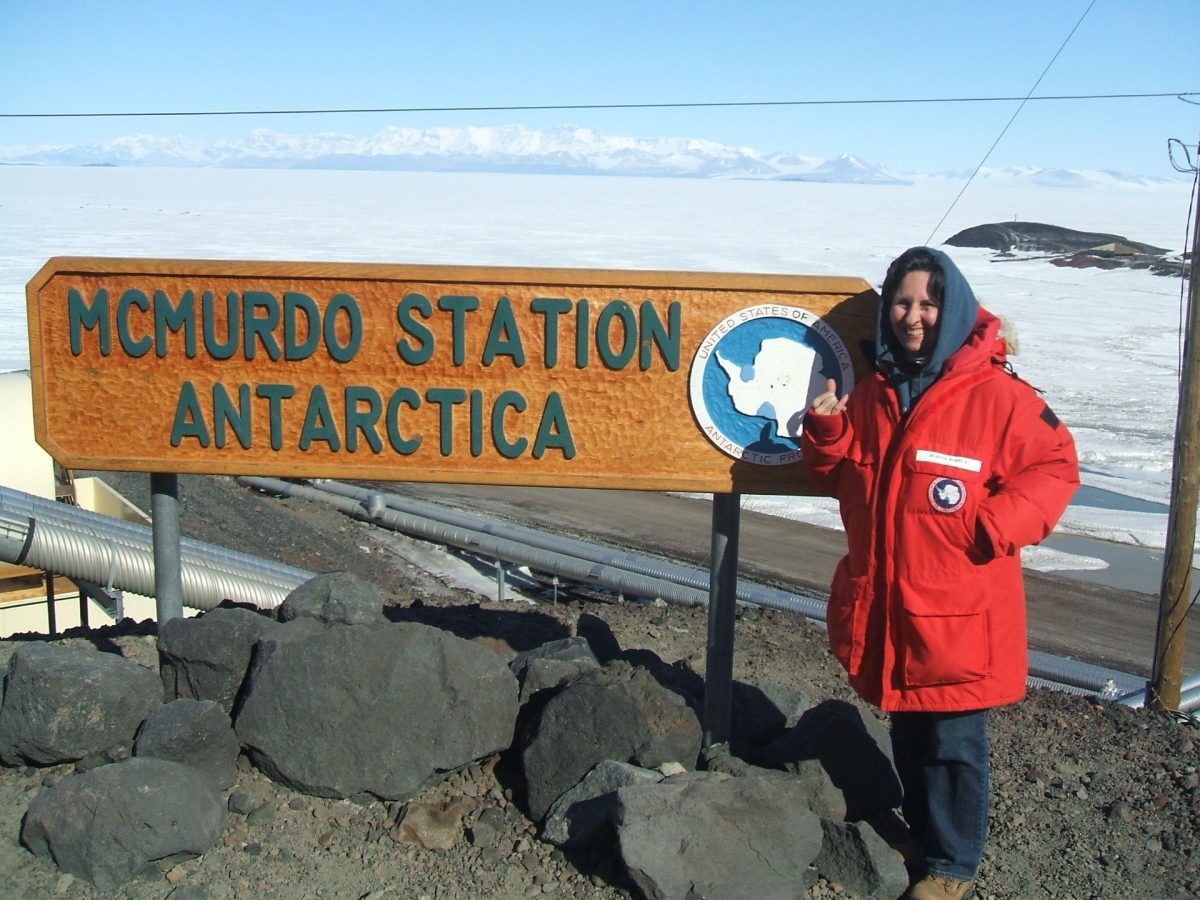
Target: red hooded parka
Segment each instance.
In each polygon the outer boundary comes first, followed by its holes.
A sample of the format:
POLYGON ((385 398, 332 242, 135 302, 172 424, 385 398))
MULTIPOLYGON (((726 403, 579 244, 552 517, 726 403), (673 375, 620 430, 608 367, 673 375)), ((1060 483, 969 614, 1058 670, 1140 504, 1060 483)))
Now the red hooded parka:
POLYGON ((885 375, 876 373, 854 388, 844 414, 807 414, 802 440, 803 456, 812 485, 838 499, 850 549, 834 574, 827 614, 829 642, 859 696, 887 711, 947 712, 976 710, 1011 703, 1024 696, 1028 665, 1025 600, 1019 548, 1048 536, 1080 483, 1073 438, 1033 388, 1010 373, 998 318, 980 308, 973 329, 906 417, 902 415, 896 391, 885 375))

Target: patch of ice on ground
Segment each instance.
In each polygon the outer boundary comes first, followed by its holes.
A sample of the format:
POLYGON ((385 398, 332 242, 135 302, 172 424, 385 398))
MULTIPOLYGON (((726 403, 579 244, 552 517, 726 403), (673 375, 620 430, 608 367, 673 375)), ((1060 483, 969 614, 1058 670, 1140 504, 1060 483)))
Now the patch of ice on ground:
POLYGON ((1063 571, 1090 571, 1107 569, 1109 564, 1105 560, 1094 557, 1072 554, 1041 546, 1028 546, 1021 549, 1022 567, 1040 572, 1063 571))
POLYGON ((833 498, 812 496, 800 497, 788 497, 769 495, 747 495, 741 508, 836 530, 844 530, 837 501, 833 498))
MULTIPOLYGON (((488 576, 464 557, 436 545, 380 529, 371 529, 368 535, 407 562, 429 573, 452 587, 471 592, 492 601, 498 601, 499 589, 495 575, 488 576)), ((507 580, 505 588, 505 600, 525 602, 530 605, 536 605, 536 601, 514 589, 513 581, 507 580)))
MULTIPOLYGON (((1164 513, 1138 512, 1104 509, 1082 506, 1070 506, 1056 528, 1056 533, 1086 537, 1158 550, 1165 550, 1168 525, 1168 515, 1164 513)), ((1200 567, 1200 552, 1193 557, 1193 567, 1200 567)), ((1195 548, 1200 549, 1200 537, 1198 537, 1195 548)))

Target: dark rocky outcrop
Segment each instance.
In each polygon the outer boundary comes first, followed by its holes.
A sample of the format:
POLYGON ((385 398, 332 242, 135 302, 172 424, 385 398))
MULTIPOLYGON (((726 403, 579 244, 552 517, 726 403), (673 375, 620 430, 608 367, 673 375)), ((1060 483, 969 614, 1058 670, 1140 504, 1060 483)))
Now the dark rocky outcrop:
POLYGON ((682 697, 663 688, 646 669, 632 666, 623 660, 615 660, 601 668, 585 673, 550 699, 525 728, 521 736, 521 757, 527 785, 529 809, 533 818, 540 821, 557 798, 580 781, 593 766, 606 759, 634 763, 645 768, 655 768, 666 762, 677 762, 692 769, 700 749, 701 731, 699 720, 682 697))
POLYGON ((727 744, 718 744, 703 749, 700 758, 701 767, 708 771, 719 772, 738 777, 754 776, 772 781, 791 798, 802 803, 822 819, 841 821, 846 818, 846 802, 842 791, 837 788, 818 760, 798 760, 791 767, 789 772, 755 766, 731 754, 727 744))
POLYGON ((899 806, 902 798, 902 790, 894 765, 889 734, 873 714, 851 703, 829 699, 807 711, 793 728, 765 749, 763 756, 773 764, 791 771, 799 771, 803 761, 818 761, 845 798, 847 820, 863 820, 899 806))
POLYGON ((546 643, 532 650, 519 654, 509 665, 520 683, 520 701, 523 705, 536 693, 573 679, 587 670, 598 668, 599 664, 585 639, 578 636, 546 643))
POLYGON ((621 857, 633 881, 646 897, 656 900, 740 900, 751 895, 758 900, 790 900, 805 895, 816 879, 811 865, 822 846, 821 821, 806 806, 790 798, 771 781, 753 776, 736 778, 717 772, 677 774, 657 784, 620 788, 614 817, 621 857))
POLYGON ((820 852, 814 864, 819 874, 829 882, 840 884, 850 896, 867 900, 895 900, 903 894, 909 883, 908 873, 899 855, 866 823, 841 823, 822 820, 823 840, 820 852))
POLYGON ((811 706, 808 694, 803 690, 776 682, 765 681, 757 684, 758 688, 784 717, 784 729, 793 727, 811 706))
POLYGON ((0 760, 9 765, 28 763, 44 766, 91 757, 108 760, 126 758, 130 753, 136 732, 148 712, 161 703, 161 686, 155 672, 114 654, 88 651, 37 642, 19 648, 10 658, 3 701, 0 707, 0 760))
POLYGON ((682 661, 668 663, 651 650, 645 649, 628 649, 621 652, 617 658, 625 661, 634 666, 646 669, 663 688, 679 696, 692 708, 698 719, 703 721, 705 689, 704 678, 682 661))
POLYGON ((612 817, 616 802, 616 791, 620 788, 638 784, 655 784, 664 778, 659 772, 611 760, 604 760, 596 765, 578 784, 560 796, 551 807, 544 822, 541 835, 542 839, 558 845, 573 848, 588 848, 610 843, 615 836, 612 827, 612 817))
POLYGON ((1138 252, 1153 255, 1164 255, 1167 250, 1127 239, 1123 236, 1106 233, 1085 232, 1042 223, 1013 221, 979 225, 962 230, 944 242, 949 246, 993 249, 1000 252, 1024 251, 1057 254, 1071 254, 1109 244, 1120 244, 1138 252))
POLYGON ((191 766, 208 773, 222 789, 232 787, 236 780, 236 763, 240 748, 229 717, 216 702, 179 699, 152 709, 138 733, 134 749, 135 756, 164 759, 191 766))
POLYGON ((998 251, 1000 257, 1011 256, 1016 252, 1037 253, 1048 255, 1050 264, 1060 267, 1112 269, 1143 269, 1162 276, 1184 276, 1188 268, 1186 256, 1167 257, 1168 250, 1128 239, 1120 235, 1080 231, 1039 223, 1013 221, 981 225, 963 230, 945 241, 950 246, 986 248, 998 251))
POLYGON ((35 854, 52 858, 63 871, 92 882, 100 890, 111 890, 163 858, 200 856, 220 837, 227 819, 220 791, 209 776, 193 768, 165 760, 149 758, 136 758, 66 778, 33 801, 22 824, 21 842, 35 854))
POLYGON ((518 708, 516 680, 500 657, 478 644, 425 625, 406 623, 378 627, 302 625, 298 619, 259 643, 235 720, 236 733, 257 766, 276 780, 305 793, 329 797, 349 797, 366 791, 386 799, 408 798, 437 775, 511 745, 518 708))
POLYGON ((328 624, 364 625, 383 624, 386 620, 383 614, 382 594, 378 587, 349 572, 335 572, 318 575, 293 590, 279 607, 277 617, 280 622, 288 622, 301 617, 309 617, 328 624))
POLYGON ((249 666, 254 646, 258 640, 279 628, 278 622, 268 616, 240 607, 219 607, 197 617, 171 619, 161 627, 158 639, 162 685, 166 700, 180 698, 215 701, 227 714, 231 714, 249 666))
POLYGON ((596 657, 586 639, 578 635, 558 640, 550 641, 532 649, 519 653, 509 664, 510 668, 519 678, 523 670, 535 660, 548 659, 565 662, 584 659, 596 662, 596 657))

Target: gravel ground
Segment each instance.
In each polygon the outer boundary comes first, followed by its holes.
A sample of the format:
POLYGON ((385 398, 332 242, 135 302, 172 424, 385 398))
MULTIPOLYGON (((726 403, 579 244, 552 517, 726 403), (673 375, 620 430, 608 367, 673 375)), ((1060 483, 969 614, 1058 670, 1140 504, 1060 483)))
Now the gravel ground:
MULTIPOLYGON (((235 789, 254 796, 258 809, 249 816, 232 814, 225 838, 200 859, 145 875, 106 896, 25 851, 18 842, 20 819, 33 796, 73 770, 71 765, 42 769, 0 769, 0 899, 110 896, 140 900, 221 898, 427 898, 433 900, 536 897, 614 898, 628 896, 629 887, 614 860, 595 856, 567 858, 536 839, 536 829, 511 801, 517 784, 512 759, 501 757, 453 774, 424 799, 467 803, 469 824, 493 807, 504 828, 490 847, 464 842, 448 852, 428 852, 392 840, 397 809, 378 802, 367 806, 300 796, 276 786, 244 764, 235 789)), ((1162 715, 1119 708, 1089 699, 1036 690, 1021 704, 995 711, 992 720, 993 803, 991 833, 976 896, 983 898, 1168 898, 1200 896, 1200 730, 1162 715)), ((491 636, 518 650, 571 633, 583 613, 604 618, 623 648, 644 648, 703 672, 706 619, 704 610, 644 605, 590 590, 568 592, 559 604, 496 603, 448 586, 372 542, 362 526, 320 505, 255 495, 225 478, 184 477, 183 529, 186 534, 318 571, 349 569, 381 585, 394 616, 438 624, 466 637, 491 636)), ((830 697, 853 699, 818 627, 792 614, 744 609, 736 627, 735 678, 754 683, 776 682, 801 688, 815 702, 830 697)), ((127 626, 69 641, 157 666, 152 633, 127 626)), ((146 476, 105 476, 137 504, 149 506, 146 476)), ((846 896, 840 885, 819 882, 811 897, 846 896)), ((21 642, 0 641, 0 666, 21 642)))

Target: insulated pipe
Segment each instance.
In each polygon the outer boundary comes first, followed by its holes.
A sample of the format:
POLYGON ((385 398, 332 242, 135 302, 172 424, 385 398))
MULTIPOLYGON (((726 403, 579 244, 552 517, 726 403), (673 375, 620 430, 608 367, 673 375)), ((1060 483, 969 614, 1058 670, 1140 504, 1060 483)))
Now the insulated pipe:
MULTIPOLYGON (((641 561, 646 564, 660 565, 665 577, 670 570, 698 571, 625 552, 613 551, 573 539, 557 538, 525 527, 496 522, 431 504, 333 482, 322 482, 306 496, 331 502, 330 495, 340 498, 361 498, 367 507, 382 510, 378 498, 382 496, 390 509, 399 503, 412 508, 426 508, 437 514, 426 518, 440 520, 453 519, 460 523, 472 522, 494 533, 539 535, 541 544, 577 547, 593 551, 583 556, 594 559, 605 554, 614 559, 641 561)), ((1029 659, 1030 686, 1069 685, 1080 692, 1112 699, 1126 695, 1126 703, 1130 692, 1144 687, 1144 680, 1136 675, 1030 650, 1029 659)), ((796 612, 824 622, 826 601, 792 595, 772 589, 761 589, 769 595, 778 595, 796 602, 777 605, 773 602, 750 601, 762 606, 796 612)), ((275 479, 241 478, 242 483, 278 492, 296 486, 275 479)), ((1184 690, 1200 686, 1200 672, 1185 681, 1184 690)), ((743 599, 744 582, 739 584, 739 599, 743 599)), ((348 513, 371 522, 369 514, 365 517, 353 512, 348 513)), ((363 506, 357 504, 348 508, 363 512, 363 506)), ((665 599, 672 599, 665 593, 658 593, 665 599)), ((1200 696, 1195 704, 1200 707, 1200 696)))
MULTIPOLYGON (((124 591, 153 596, 155 588, 153 554, 149 549, 133 547, 119 541, 72 529, 62 523, 39 521, 0 509, 0 558, 15 565, 25 565, 124 591)), ((183 603, 192 608, 208 611, 226 599, 250 603, 261 608, 273 608, 279 605, 290 591, 312 575, 308 573, 289 586, 262 583, 253 572, 238 574, 186 561, 182 571, 183 603)))
MULTIPOLYGON (((559 553, 687 586, 707 593, 711 574, 704 570, 611 548, 510 523, 500 522, 428 502, 411 499, 392 493, 377 492, 336 481, 318 480, 311 485, 320 491, 361 501, 370 507, 379 497, 391 509, 506 539, 552 552, 559 553)), ((823 622, 825 617, 825 603, 817 598, 805 597, 740 580, 737 584, 737 599, 745 603, 801 614, 823 622)))
MULTIPOLYGON (((1200 707, 1200 686, 1196 686, 1182 691, 1179 710, 1190 713, 1200 707)), ((1187 685, 1190 679, 1185 679, 1184 685, 1187 685)))
POLYGON ((1111 699, 1124 696, 1129 692, 1145 688, 1145 680, 1133 675, 1078 661, 1057 657, 1042 652, 1030 650, 1029 655, 1029 669, 1031 674, 1049 681, 1067 683, 1092 690, 1096 694, 1111 699))
POLYGON ((1046 679, 1031 675, 1027 680, 1027 687, 1053 690, 1057 692, 1068 693, 1077 696, 1095 696, 1096 692, 1084 687, 1046 679))
MULTIPOLYGON (((1200 672, 1185 677, 1181 685, 1181 696, 1180 709, 1189 712, 1200 706, 1200 672)), ((1143 708, 1145 700, 1146 679, 1140 679, 1136 688, 1123 696, 1118 702, 1123 705, 1133 708, 1143 708)))
MULTIPOLYGON (((147 526, 96 513, 70 505, 45 499, 10 488, 0 486, 0 509, 27 516, 39 521, 61 522, 73 529, 95 534, 106 539, 114 539, 134 546, 148 548, 152 546, 152 531, 147 526)), ((305 570, 183 537, 180 544, 186 561, 188 555, 202 556, 205 564, 236 572, 253 571, 272 582, 289 584, 305 574, 305 570)))
POLYGON ((558 553, 550 552, 523 544, 385 508, 373 517, 367 504, 319 490, 271 478, 245 476, 238 479, 242 483, 270 493, 324 502, 357 519, 387 527, 426 539, 490 557, 511 561, 580 582, 593 584, 642 597, 660 597, 668 601, 688 606, 706 605, 708 597, 707 592, 558 553))
MULTIPOLYGON (((69 529, 149 551, 153 545, 151 528, 143 525, 122 520, 32 495, 12 488, 0 486, 0 510, 22 517, 31 518, 40 524, 58 523, 69 529)), ((187 538, 181 537, 181 549, 184 563, 219 569, 243 577, 249 577, 280 586, 294 586, 313 576, 305 570, 187 538)))
MULTIPOLYGON (((148 528, 47 500, 0 486, 0 559, 15 564, 25 564, 115 589, 147 594, 153 591, 153 571, 148 528), (19 504, 39 514, 30 516, 13 510, 19 504)), ((312 577, 314 573, 183 537, 184 605, 201 610, 213 608, 226 598, 267 608, 278 606, 290 590, 312 577)), ((1030 651, 1030 685, 1053 687, 1064 684, 1103 696, 1106 690, 1134 689, 1120 700, 1121 704, 1140 708, 1144 699, 1144 682, 1135 675, 1030 651)), ((516 561, 577 580, 645 596, 658 596, 688 605, 704 604, 708 597, 702 592, 660 583, 662 590, 651 589, 654 579, 641 579, 637 585, 613 575, 610 567, 580 564, 558 570, 512 556, 516 561), (672 588, 686 592, 680 600, 672 588)), ((272 479, 238 479, 264 490, 331 502, 330 493, 303 487, 307 494, 291 491, 298 486, 272 479)), ((1181 709, 1188 712, 1200 707, 1200 672, 1184 679, 1181 709)), ((424 531, 415 532, 441 542, 484 553, 478 536, 460 535, 458 543, 424 531)), ((349 514, 368 522, 379 521, 358 504, 349 504, 349 514)), ((811 598, 791 597, 820 607, 819 614, 808 617, 824 621, 824 602, 811 598)), ((761 602, 762 606, 808 612, 761 602)), ((496 541, 494 547, 518 544, 496 541)))

